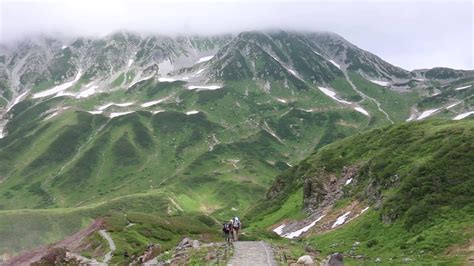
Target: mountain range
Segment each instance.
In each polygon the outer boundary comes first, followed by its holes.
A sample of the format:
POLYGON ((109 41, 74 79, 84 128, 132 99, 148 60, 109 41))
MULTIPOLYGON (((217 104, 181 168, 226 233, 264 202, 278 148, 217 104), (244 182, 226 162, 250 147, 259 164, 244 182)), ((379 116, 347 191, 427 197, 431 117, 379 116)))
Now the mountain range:
MULTIPOLYGON (((200 227, 193 232, 209 231, 213 220, 254 211, 255 202, 264 201, 256 208, 271 217, 273 208, 283 206, 288 199, 304 198, 302 209, 314 218, 324 211, 318 207, 323 199, 313 195, 319 188, 310 184, 319 182, 299 173, 316 156, 327 159, 311 164, 314 169, 325 167, 332 175, 344 168, 358 177, 361 171, 377 172, 370 181, 360 179, 350 194, 362 201, 367 198, 381 208, 382 220, 391 221, 407 214, 411 200, 398 209, 392 206, 405 192, 395 193, 387 203, 380 199, 381 187, 394 185, 380 180, 391 179, 393 173, 403 167, 398 164, 390 168, 390 162, 367 159, 370 163, 357 162, 356 158, 372 158, 369 150, 362 153, 353 152, 347 163, 321 151, 332 151, 333 143, 348 137, 353 139, 366 130, 413 124, 414 136, 421 138, 416 125, 432 126, 416 121, 437 118, 445 122, 437 127, 468 132, 472 125, 469 115, 474 114, 474 71, 437 68, 408 71, 387 62, 377 56, 354 45, 337 34, 328 32, 250 31, 237 34, 175 37, 119 32, 99 38, 82 37, 63 39, 52 36, 40 36, 0 47, 0 234, 8 241, 0 241, 0 252, 11 254, 40 245, 57 241, 85 227, 93 220, 103 217, 116 218, 124 214, 146 220, 146 213, 153 213, 161 222, 155 229, 168 236, 163 242, 176 242, 178 229, 161 227, 170 219, 200 220, 200 227), (281 177, 291 172, 290 187, 281 177)), ((144 227, 127 236, 121 228, 111 235, 130 250, 142 248, 139 244, 155 238, 144 231, 152 229, 144 227)), ((365 147, 375 151, 388 145, 371 130, 357 149, 365 147), (371 146, 372 133, 382 140, 371 146)), ((272 228, 283 220, 259 217, 267 222, 256 223, 253 228, 272 228)), ((305 220, 279 230, 280 234, 288 234, 306 224, 305 220)), ((394 143, 396 147, 405 145, 401 128, 399 137, 391 135, 386 139, 401 138, 394 143)), ((301 218, 299 210, 290 204, 292 212, 287 218, 301 218)), ((394 148, 379 154, 378 158, 401 152, 394 148)), ((332 208, 340 195, 326 205, 332 208)), ((416 220, 407 224, 410 229, 418 224, 416 220)), ((407 179, 396 187, 415 181, 407 179)))

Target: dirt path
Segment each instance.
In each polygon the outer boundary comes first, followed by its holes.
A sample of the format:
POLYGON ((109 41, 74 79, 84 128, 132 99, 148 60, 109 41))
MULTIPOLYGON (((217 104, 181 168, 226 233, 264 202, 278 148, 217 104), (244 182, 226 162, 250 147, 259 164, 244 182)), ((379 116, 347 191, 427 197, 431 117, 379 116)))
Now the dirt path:
POLYGON ((260 241, 239 241, 234 243, 234 253, 232 257, 228 262, 228 266, 245 266, 249 265, 258 266, 274 266, 278 265, 275 260, 273 251, 271 247, 268 243, 260 241))
POLYGON ((113 255, 113 253, 116 249, 115 243, 114 242, 110 235, 104 230, 100 230, 99 233, 108 243, 109 247, 109 252, 105 255, 103 263, 108 263, 111 259, 113 255))

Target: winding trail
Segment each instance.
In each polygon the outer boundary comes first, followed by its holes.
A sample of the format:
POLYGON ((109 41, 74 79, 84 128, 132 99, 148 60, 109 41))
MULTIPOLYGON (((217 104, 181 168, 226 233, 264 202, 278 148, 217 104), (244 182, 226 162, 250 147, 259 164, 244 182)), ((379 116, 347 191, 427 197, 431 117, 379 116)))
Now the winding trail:
POLYGON ((233 243, 234 247, 234 253, 232 257, 229 261, 227 265, 230 266, 246 266, 250 265, 255 266, 274 266, 278 265, 274 258, 274 254, 272 248, 268 243, 260 241, 238 241, 233 243))
POLYGON ((107 263, 111 260, 113 253, 116 249, 115 243, 114 242, 110 235, 104 230, 100 230, 99 233, 108 243, 109 247, 109 252, 104 256, 104 260, 103 263, 107 263))

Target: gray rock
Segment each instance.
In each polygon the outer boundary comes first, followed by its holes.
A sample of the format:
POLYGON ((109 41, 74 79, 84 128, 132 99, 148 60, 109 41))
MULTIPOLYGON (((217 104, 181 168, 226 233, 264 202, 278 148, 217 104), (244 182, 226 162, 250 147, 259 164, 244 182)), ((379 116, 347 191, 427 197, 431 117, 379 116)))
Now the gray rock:
POLYGON ((344 264, 343 259, 343 255, 339 253, 335 253, 330 255, 329 255, 325 261, 324 261, 322 265, 327 266, 343 266, 344 264))
POLYGON ((192 247, 195 249, 199 249, 200 245, 200 242, 197 240, 193 240, 191 243, 192 247))
POLYGON ((298 257, 297 264, 304 265, 314 265, 314 262, 312 258, 308 255, 304 255, 299 258, 298 257))

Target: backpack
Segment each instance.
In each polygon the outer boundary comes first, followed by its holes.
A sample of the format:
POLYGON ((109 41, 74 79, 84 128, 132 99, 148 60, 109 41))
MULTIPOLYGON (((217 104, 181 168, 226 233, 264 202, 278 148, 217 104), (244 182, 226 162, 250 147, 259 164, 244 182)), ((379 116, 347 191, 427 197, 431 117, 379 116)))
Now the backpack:
POLYGON ((223 226, 223 231, 226 233, 230 232, 230 224, 226 223, 224 223, 223 226))
POLYGON ((232 226, 235 228, 240 228, 240 221, 237 217, 237 219, 234 219, 233 222, 232 226))

